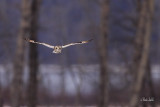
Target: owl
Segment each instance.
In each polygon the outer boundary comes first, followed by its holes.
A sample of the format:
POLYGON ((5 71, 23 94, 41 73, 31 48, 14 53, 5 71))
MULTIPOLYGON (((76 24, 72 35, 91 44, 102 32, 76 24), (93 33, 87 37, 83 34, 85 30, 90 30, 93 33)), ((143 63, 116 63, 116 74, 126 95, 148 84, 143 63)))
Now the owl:
POLYGON ((33 40, 31 40, 27 38, 25 38, 26 41, 31 43, 40 44, 52 49, 53 49, 53 53, 58 54, 62 52, 62 49, 73 45, 85 44, 88 43, 93 40, 94 39, 92 39, 85 41, 78 42, 70 43, 66 45, 59 46, 55 46, 47 44, 48 43, 37 42, 33 40))

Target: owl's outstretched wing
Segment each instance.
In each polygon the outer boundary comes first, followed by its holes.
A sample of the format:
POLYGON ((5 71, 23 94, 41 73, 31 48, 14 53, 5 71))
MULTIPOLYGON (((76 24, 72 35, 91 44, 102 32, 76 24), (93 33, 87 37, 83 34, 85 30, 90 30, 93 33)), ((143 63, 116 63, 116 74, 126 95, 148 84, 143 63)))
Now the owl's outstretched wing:
POLYGON ((63 45, 62 48, 64 48, 74 45, 80 44, 84 44, 89 42, 93 40, 94 39, 89 39, 91 40, 78 42, 67 44, 68 45, 63 45))
POLYGON ((33 41, 35 40, 31 40, 27 38, 25 38, 26 41, 31 43, 40 44, 50 48, 54 48, 54 46, 44 43, 38 42, 33 41))

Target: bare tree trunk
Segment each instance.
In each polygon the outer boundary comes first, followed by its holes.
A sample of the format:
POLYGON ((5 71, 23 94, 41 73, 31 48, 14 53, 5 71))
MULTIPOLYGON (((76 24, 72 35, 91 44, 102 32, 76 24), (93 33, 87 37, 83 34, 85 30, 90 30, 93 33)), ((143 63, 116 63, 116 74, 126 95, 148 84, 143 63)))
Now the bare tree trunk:
MULTIPOLYGON (((154 87, 152 77, 151 66, 150 61, 147 61, 147 71, 145 80, 147 87, 149 94, 148 92, 149 96, 150 97, 154 98, 155 101, 156 97, 154 91, 154 87)), ((157 106, 156 105, 154 100, 153 102, 150 102, 152 106, 153 107, 157 106)), ((142 91, 143 91, 143 90, 142 89, 142 91)))
MULTIPOLYGON (((0 81, 0 107, 3 107, 4 101, 3 101, 3 92, 2 92, 3 91, 2 85, 1 85, 1 81, 0 81)), ((0 75, 0 78, 1 78, 1 75, 0 75)), ((1 80, 1 79, 0 80, 1 80)))
POLYGON ((136 78, 135 84, 133 90, 133 94, 130 101, 130 107, 137 107, 138 105, 138 103, 140 100, 139 96, 141 88, 142 88, 142 84, 144 76, 146 72, 147 63, 149 54, 150 41, 151 33, 152 19, 153 11, 153 7, 154 1, 152 0, 146 0, 148 1, 144 1, 142 2, 146 2, 148 9, 148 13, 146 15, 146 24, 145 33, 144 42, 143 42, 144 44, 142 49, 142 53, 139 64, 137 71, 137 76, 136 74, 137 80, 136 78))
POLYGON ((25 48, 24 36, 28 31, 30 26, 30 22, 29 18, 30 14, 29 4, 29 0, 22 0, 22 16, 20 25, 20 29, 17 40, 17 45, 14 64, 13 68, 14 66, 14 71, 12 83, 12 107, 20 107, 20 106, 22 102, 22 82, 23 84, 22 78, 24 66, 24 62, 25 48))
POLYGON ((66 80, 65 75, 65 70, 64 72, 65 68, 64 66, 60 67, 62 68, 61 75, 62 80, 60 81, 62 81, 61 86, 61 97, 62 101, 61 99, 62 103, 61 101, 63 107, 67 106, 66 105, 65 98, 66 100, 66 94, 65 81, 66 80))
MULTIPOLYGON (((38 58, 37 45, 33 44, 30 44, 29 47, 29 72, 30 70, 29 75, 28 91, 28 106, 31 107, 36 107, 37 103, 37 98, 38 82, 38 64, 39 66, 38 62, 38 58)), ((39 8, 41 0, 33 0, 31 4, 31 34, 30 38, 37 41, 37 36, 38 24, 39 8)))
POLYGON ((143 47, 144 31, 145 22, 146 10, 147 6, 146 8, 146 1, 138 1, 138 5, 140 5, 138 11, 140 11, 139 16, 137 27, 137 30, 135 39, 134 48, 133 61, 131 69, 132 75, 133 73, 134 80, 134 82, 136 78, 137 68, 139 64, 139 60, 141 57, 141 51, 143 47))
POLYGON ((108 23, 109 7, 109 0, 103 0, 102 5, 101 12, 102 10, 101 15, 101 34, 99 44, 100 48, 99 46, 100 52, 100 95, 99 99, 100 97, 99 107, 107 107, 108 103, 108 89, 107 85, 108 81, 107 64, 107 53, 106 51, 108 43, 108 23))
POLYGON ((137 26, 137 30, 134 44, 133 57, 133 62, 131 66, 131 71, 133 78, 132 85, 131 83, 132 92, 131 94, 135 93, 134 92, 134 87, 133 89, 134 85, 135 80, 136 82, 136 77, 138 72, 137 69, 138 71, 138 66, 140 62, 140 59, 142 55, 141 49, 142 51, 143 47, 144 34, 143 30, 144 32, 145 23, 146 9, 147 9, 146 5, 146 1, 140 1, 138 0, 137 3, 137 8, 138 6, 137 10, 139 14, 139 16, 137 26))
MULTIPOLYGON (((146 73, 144 77, 142 85, 141 92, 142 93, 141 98, 143 97, 150 98, 154 98, 155 100, 154 88, 152 82, 151 69, 150 65, 150 61, 147 61, 147 64, 146 73)), ((142 102, 143 104, 142 103, 143 107, 146 107, 148 103, 149 105, 149 103, 153 106, 151 107, 155 107, 155 101, 151 102, 144 102, 146 101, 142 102)))

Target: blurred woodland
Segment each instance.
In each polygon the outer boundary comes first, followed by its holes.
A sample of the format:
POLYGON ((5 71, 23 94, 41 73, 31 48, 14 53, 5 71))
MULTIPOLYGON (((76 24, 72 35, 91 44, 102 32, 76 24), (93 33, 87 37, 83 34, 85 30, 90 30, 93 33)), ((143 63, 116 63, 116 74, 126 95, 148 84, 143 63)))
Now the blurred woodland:
POLYGON ((54 107, 58 106, 77 107, 84 107, 88 106, 95 107, 158 107, 160 104, 160 48, 160 0, 75 0, 0 0, 0 107, 6 106, 17 107, 54 107), (58 54, 51 53, 53 50, 43 46, 26 42, 23 38, 28 38, 37 41, 47 43, 53 45, 64 45, 72 42, 76 42, 84 40, 94 39, 95 40, 87 44, 71 46, 62 50, 62 53, 58 54))

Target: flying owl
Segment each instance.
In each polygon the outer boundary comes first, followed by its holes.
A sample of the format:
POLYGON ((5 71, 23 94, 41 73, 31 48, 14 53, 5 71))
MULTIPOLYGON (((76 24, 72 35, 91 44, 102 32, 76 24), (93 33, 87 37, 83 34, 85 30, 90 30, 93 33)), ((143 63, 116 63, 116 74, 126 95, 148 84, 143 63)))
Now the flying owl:
POLYGON ((53 49, 53 53, 59 54, 60 52, 61 54, 62 49, 73 45, 84 44, 85 44, 93 40, 94 39, 87 40, 89 41, 84 41, 72 43, 66 45, 58 46, 53 46, 45 43, 37 42, 33 40, 31 40, 27 38, 25 38, 26 41, 31 43, 40 44, 45 46, 49 48, 52 48, 53 49))

